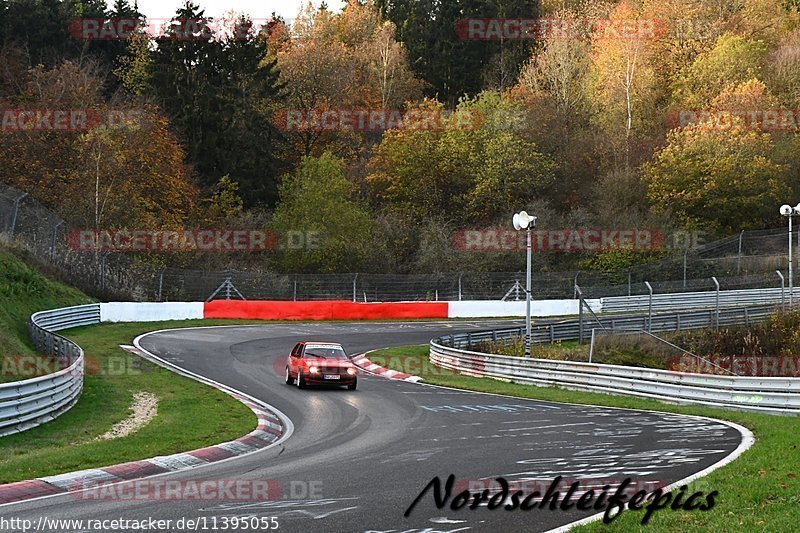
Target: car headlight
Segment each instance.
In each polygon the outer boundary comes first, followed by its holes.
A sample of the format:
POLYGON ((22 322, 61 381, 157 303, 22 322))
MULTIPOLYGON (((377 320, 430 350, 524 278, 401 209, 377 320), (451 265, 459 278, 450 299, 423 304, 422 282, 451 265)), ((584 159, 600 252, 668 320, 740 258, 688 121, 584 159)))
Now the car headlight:
POLYGON ((351 367, 347 369, 347 373, 351 375, 355 375, 356 373, 356 369, 351 367))
POLYGON ((319 371, 318 368, 316 366, 312 366, 309 368, 309 372, 313 374, 319 373, 317 372, 319 371))

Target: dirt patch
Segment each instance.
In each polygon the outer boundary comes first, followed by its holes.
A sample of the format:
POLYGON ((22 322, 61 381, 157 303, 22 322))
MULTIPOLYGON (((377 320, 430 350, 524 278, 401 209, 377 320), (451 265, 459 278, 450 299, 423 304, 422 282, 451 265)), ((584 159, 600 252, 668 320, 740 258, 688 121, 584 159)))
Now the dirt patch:
POLYGON ((141 391, 134 394, 133 398, 133 402, 130 408, 131 414, 129 417, 114 425, 112 429, 97 438, 97 440, 110 440, 127 436, 137 431, 146 425, 157 415, 158 397, 153 394, 148 392, 141 391))

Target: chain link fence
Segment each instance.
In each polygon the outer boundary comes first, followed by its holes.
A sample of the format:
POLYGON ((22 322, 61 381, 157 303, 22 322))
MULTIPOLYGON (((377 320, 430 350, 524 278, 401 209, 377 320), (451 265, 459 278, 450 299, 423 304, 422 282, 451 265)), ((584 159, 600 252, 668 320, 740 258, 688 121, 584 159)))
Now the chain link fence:
MULTIPOLYGON (((197 301, 238 298, 247 299, 308 300, 342 299, 358 301, 524 300, 525 272, 467 272, 419 274, 284 274, 272 272, 214 271, 162 268, 125 253, 80 251, 70 246, 67 238, 71 228, 66 221, 22 191, 6 185, 0 185, 0 234, 10 245, 23 249, 43 267, 57 273, 67 282, 103 300, 160 301, 197 301)), ((723 289, 781 287, 781 281, 775 270, 786 270, 786 229, 777 229, 745 232, 687 250, 653 263, 635 266, 625 271, 610 273, 583 271, 538 272, 533 274, 532 295, 534 299, 577 298, 576 285, 582 287, 586 298, 648 294, 647 281, 656 293, 669 293, 716 290, 711 277, 715 276, 723 289)))

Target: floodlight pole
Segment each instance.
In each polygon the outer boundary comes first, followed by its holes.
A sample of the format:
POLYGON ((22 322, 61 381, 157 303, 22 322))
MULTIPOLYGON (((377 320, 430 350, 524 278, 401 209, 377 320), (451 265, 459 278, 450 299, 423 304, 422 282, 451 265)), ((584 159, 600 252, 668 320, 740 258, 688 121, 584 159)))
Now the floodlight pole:
POLYGON ((800 215, 800 203, 796 206, 792 206, 785 204, 780 207, 780 215, 788 217, 788 260, 789 294, 789 306, 793 306, 793 261, 792 238, 792 217, 796 215, 800 215))
MULTIPOLYGON (((531 290, 532 250, 532 243, 531 228, 529 224, 527 231, 527 260, 526 283, 526 327, 525 350, 525 357, 531 357, 531 337, 532 333, 531 314, 531 290)), ((535 218, 533 223, 535 226, 535 218)))
POLYGON ((792 241, 792 215, 788 215, 789 220, 788 225, 788 265, 789 287, 789 307, 791 308, 793 305, 793 264, 792 241))
POLYGON ((532 237, 531 230, 535 228, 537 217, 529 215, 524 211, 513 215, 513 225, 515 230, 520 231, 525 228, 527 237, 526 252, 526 261, 527 265, 526 272, 526 331, 524 343, 525 349, 525 357, 529 358, 531 354, 532 328, 531 321, 531 299, 532 243, 532 237))

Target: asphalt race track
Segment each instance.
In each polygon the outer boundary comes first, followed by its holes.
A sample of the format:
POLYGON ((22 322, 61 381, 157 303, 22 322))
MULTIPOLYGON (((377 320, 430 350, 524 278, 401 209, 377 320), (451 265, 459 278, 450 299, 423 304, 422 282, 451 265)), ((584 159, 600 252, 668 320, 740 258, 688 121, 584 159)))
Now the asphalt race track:
POLYGON ((142 347, 182 367, 235 388, 271 404, 292 419, 295 431, 282 445, 222 463, 167 476, 169 480, 248 479, 273 480, 280 488, 280 497, 271 501, 85 501, 70 495, 1 507, 0 515, 37 520, 40 516, 83 519, 167 519, 244 516, 277 517, 280 531, 380 532, 441 531, 547 531, 594 513, 543 509, 506 511, 502 510, 435 508, 430 491, 407 519, 402 514, 433 477, 456 476, 459 491, 470 483, 502 476, 530 492, 560 475, 569 480, 587 479, 599 486, 631 476, 642 489, 681 480, 724 459, 736 449, 743 438, 737 430, 722 423, 675 415, 549 403, 456 391, 362 375, 357 391, 330 389, 299 390, 283 383, 283 361, 297 339, 340 341, 351 354, 385 346, 419 344, 448 332, 487 329, 498 322, 458 322, 394 323, 306 323, 180 330, 152 334, 141 340, 142 347))

